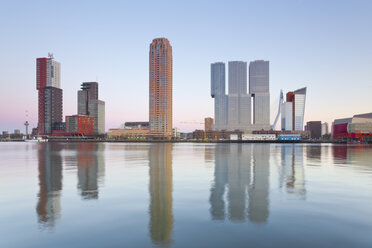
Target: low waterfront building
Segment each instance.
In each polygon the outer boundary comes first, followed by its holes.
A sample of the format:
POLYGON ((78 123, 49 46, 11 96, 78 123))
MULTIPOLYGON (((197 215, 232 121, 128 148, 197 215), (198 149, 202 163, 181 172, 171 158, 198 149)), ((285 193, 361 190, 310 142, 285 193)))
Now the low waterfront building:
POLYGON ((336 119, 332 124, 332 136, 333 140, 337 141, 360 142, 372 142, 372 113, 368 113, 362 114, 355 115, 351 118, 336 119))
POLYGON ((144 129, 134 128, 132 129, 109 129, 109 131, 107 134, 109 138, 116 138, 114 139, 122 138, 126 139, 127 138, 140 138, 142 139, 147 138, 148 134, 149 136, 149 129, 144 129))
POLYGON ((95 134, 94 129, 94 118, 92 117, 81 115, 74 115, 70 116, 66 116, 66 130, 64 134, 65 135, 79 135, 90 136, 95 134))
POLYGON ((118 138, 131 139, 143 139, 148 137, 150 128, 149 127, 149 122, 126 122, 120 126, 122 127, 120 128, 109 129, 108 136, 109 138, 120 139, 118 138))

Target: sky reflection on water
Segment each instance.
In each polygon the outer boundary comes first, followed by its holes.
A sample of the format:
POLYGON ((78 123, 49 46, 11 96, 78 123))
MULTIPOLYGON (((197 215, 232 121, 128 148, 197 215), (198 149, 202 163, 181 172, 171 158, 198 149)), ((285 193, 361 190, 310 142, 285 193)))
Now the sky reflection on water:
POLYGON ((325 247, 332 244, 341 247, 370 247, 372 243, 372 205, 372 148, 363 146, 279 144, 202 144, 143 143, 123 144, 88 143, 66 143, 24 144, 9 143, 0 145, 0 154, 3 158, 0 163, 0 185, 4 194, 0 201, 0 232, 5 234, 0 242, 0 247, 83 247, 111 247, 124 246, 139 247, 154 246, 195 247, 260 246, 264 247, 279 246, 325 247), (36 227, 34 218, 32 209, 36 209, 36 227))

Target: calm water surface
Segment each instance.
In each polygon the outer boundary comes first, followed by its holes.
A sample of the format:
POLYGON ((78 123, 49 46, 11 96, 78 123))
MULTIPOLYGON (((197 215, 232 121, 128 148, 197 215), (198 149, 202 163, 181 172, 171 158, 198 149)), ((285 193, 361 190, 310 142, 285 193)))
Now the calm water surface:
POLYGON ((372 146, 279 144, 214 144, 98 143, 0 143, 0 247, 228 247, 372 247, 372 146))

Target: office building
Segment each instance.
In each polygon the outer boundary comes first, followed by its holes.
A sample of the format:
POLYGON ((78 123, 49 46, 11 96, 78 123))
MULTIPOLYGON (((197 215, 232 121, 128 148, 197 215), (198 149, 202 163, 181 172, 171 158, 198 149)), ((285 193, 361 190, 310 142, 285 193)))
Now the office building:
POLYGON ((305 110, 306 94, 306 87, 287 93, 286 98, 286 102, 282 103, 281 110, 281 118, 282 130, 289 131, 303 131, 303 126, 305 110))
POLYGON ((327 122, 323 123, 322 122, 321 131, 321 135, 323 136, 329 134, 329 127, 327 122))
POLYGON ((231 61, 227 63, 229 67, 228 70, 229 70, 228 79, 228 84, 229 94, 246 94, 247 92, 247 62, 239 61, 231 61))
POLYGON ((304 116, 305 112, 306 92, 307 88, 305 87, 294 91, 294 110, 293 108, 294 117, 293 121, 294 131, 303 131, 304 116))
POLYGON ((62 107, 63 105, 62 93, 62 89, 54 87, 48 86, 44 88, 44 134, 52 134, 52 131, 56 129, 52 127, 59 126, 63 119, 62 107))
POLYGON ((268 130, 271 128, 270 123, 270 104, 269 81, 269 61, 257 60, 250 63, 249 70, 249 93, 247 93, 247 62, 239 61, 230 61, 228 64, 228 96, 225 92, 225 64, 221 62, 211 64, 211 92, 212 98, 215 98, 215 123, 212 130, 225 130, 230 131, 239 130, 244 131, 263 130, 268 130), (251 115, 252 104, 251 103, 253 98, 253 122, 251 115))
POLYGON ((228 97, 228 123, 226 129, 229 130, 249 130, 252 128, 251 125, 251 99, 250 95, 246 94, 229 94, 228 97))
POLYGON ((81 84, 81 89, 78 93, 78 115, 85 115, 94 118, 94 134, 105 134, 105 102, 100 100, 98 94, 98 82, 85 82, 81 84))
POLYGON ((309 121, 311 122, 307 122, 305 130, 308 131, 310 131, 310 135, 311 139, 320 139, 322 135, 321 133, 322 129, 322 126, 321 121, 309 121))
POLYGON ((221 62, 211 63, 211 97, 214 98, 214 117, 215 121, 214 128, 217 129, 225 129, 227 122, 227 116, 228 116, 227 112, 228 100, 226 94, 225 87, 225 64, 221 62))
POLYGON ((249 92, 253 99, 253 124, 258 128, 266 129, 270 129, 270 102, 269 79, 269 61, 257 60, 249 63, 249 92))
POLYGON ((61 123, 62 121, 63 104, 62 101, 62 90, 60 87, 60 63, 54 60, 53 55, 50 53, 48 58, 37 58, 36 63, 36 87, 38 91, 38 134, 52 134, 55 123, 61 123))
POLYGON ((229 77, 228 111, 228 117, 227 130, 249 130, 251 125, 251 98, 249 94, 247 94, 247 63, 240 61, 229 61, 229 72, 228 79, 229 77))
POLYGON ((172 71, 173 67, 172 62, 172 47, 167 38, 155 38, 150 45, 149 58, 149 113, 150 133, 153 138, 171 139, 173 130, 172 123, 172 71))
POLYGON ((84 135, 88 136, 94 134, 94 117, 89 117, 85 115, 73 115, 71 116, 66 116, 66 132, 64 132, 68 135, 84 135))
POLYGON ((204 119, 204 131, 207 132, 212 131, 212 128, 214 123, 214 119, 210 117, 208 117, 204 119))
POLYGON ((293 102, 284 102, 281 107, 281 129, 287 131, 292 131, 293 129, 293 120, 292 122, 293 116, 292 112, 293 108, 293 102))

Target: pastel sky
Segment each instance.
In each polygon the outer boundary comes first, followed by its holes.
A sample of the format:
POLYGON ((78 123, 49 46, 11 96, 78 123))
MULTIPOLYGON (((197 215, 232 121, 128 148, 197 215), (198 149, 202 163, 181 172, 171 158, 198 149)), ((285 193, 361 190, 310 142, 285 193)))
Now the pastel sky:
POLYGON ((234 60, 250 61, 261 59, 270 60, 270 83, 272 114, 277 110, 280 88, 286 92, 307 86, 308 91, 304 121, 317 120, 329 122, 336 118, 348 117, 358 113, 372 112, 371 88, 372 84, 372 1, 309 0, 297 1, 274 0, 240 1, 83 1, 31 1, 3 0, 0 4, 0 86, 0 131, 19 129, 24 130, 25 110, 29 111, 30 126, 35 127, 37 122, 37 110, 36 71, 35 66, 37 57, 45 57, 50 52, 54 53, 55 59, 61 63, 62 85, 64 97, 64 115, 77 114, 77 91, 83 81, 99 81, 100 98, 106 102, 106 129, 115 128, 125 121, 148 121, 148 55, 150 42, 157 37, 167 37, 173 47, 174 126, 186 132, 201 127, 204 117, 213 116, 213 100, 210 96, 210 63, 218 61, 228 62, 234 60))

